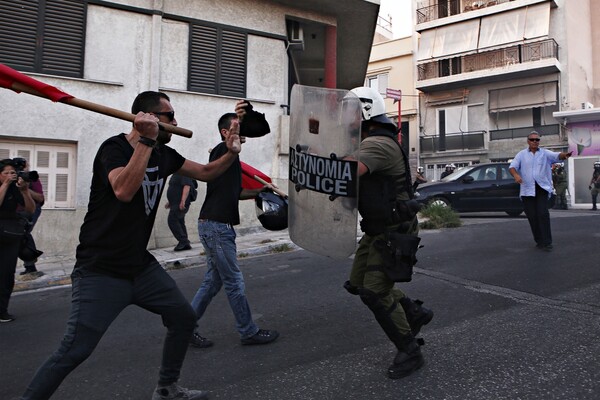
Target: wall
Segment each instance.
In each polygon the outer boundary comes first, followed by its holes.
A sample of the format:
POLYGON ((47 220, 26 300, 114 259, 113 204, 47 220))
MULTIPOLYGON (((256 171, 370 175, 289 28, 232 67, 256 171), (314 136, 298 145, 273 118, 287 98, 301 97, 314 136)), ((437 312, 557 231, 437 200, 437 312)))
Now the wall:
MULTIPOLYGON (((192 130, 194 134, 191 139, 173 136, 171 145, 186 157, 204 163, 208 161, 208 150, 220 141, 216 125, 219 116, 234 109, 236 98, 186 92, 188 31, 186 24, 156 15, 147 15, 90 4, 87 23, 84 79, 70 79, 53 76, 30 74, 37 79, 60 88, 76 97, 127 111, 136 94, 145 90, 162 90, 170 96, 179 125, 192 130)), ((4 90, 0 92, 0 135, 13 138, 23 137, 47 140, 71 141, 77 143, 76 199, 74 209, 45 209, 34 231, 39 248, 49 256, 58 257, 72 255, 78 242, 78 234, 87 206, 93 159, 100 144, 113 134, 130 131, 130 123, 32 96, 4 90)), ((284 113, 280 105, 287 103, 287 57, 283 41, 251 34, 248 39, 247 96, 258 111, 265 113, 272 133, 262 138, 247 140, 240 159, 274 177, 279 186, 287 190, 287 171, 278 155, 280 116, 284 113)), ((315 18, 330 23, 334 22, 332 16, 320 16, 282 7, 271 3, 246 0, 226 0, 217 2, 173 0, 167 1, 138 1, 113 2, 148 9, 154 6, 160 11, 285 36, 285 19, 288 14, 303 18, 315 18)), ((175 241, 167 227, 164 195, 149 247, 174 245, 175 241)), ((196 219, 205 194, 205 184, 200 184, 198 200, 192 205, 187 220, 190 239, 197 241, 196 219)), ((259 225, 254 213, 254 202, 242 202, 242 230, 259 225)))

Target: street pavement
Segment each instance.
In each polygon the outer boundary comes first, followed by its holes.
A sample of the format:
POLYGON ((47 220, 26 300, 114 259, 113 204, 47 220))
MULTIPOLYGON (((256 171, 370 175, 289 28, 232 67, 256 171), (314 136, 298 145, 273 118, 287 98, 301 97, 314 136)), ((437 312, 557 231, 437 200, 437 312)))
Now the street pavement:
MULTIPOLYGON (((216 343, 209 349, 190 348, 182 372, 181 385, 211 390, 211 399, 270 400, 341 399, 488 400, 595 400, 600 398, 600 271, 597 254, 600 242, 600 214, 582 210, 551 211, 555 250, 548 253, 535 248, 526 219, 496 214, 462 215, 464 227, 421 232, 422 244, 413 282, 396 285, 412 297, 421 299, 436 312, 433 322, 423 328, 425 367, 402 380, 389 380, 384 373, 396 352, 359 298, 350 295, 340 287, 350 271, 351 260, 334 260, 291 247, 285 232, 280 232, 272 243, 258 237, 262 232, 240 237, 240 262, 254 319, 261 328, 280 330, 281 336, 275 343, 264 346, 241 346, 224 292, 216 296, 200 324, 201 333, 216 343), (253 256, 244 250, 260 248, 253 256)), ((159 318, 136 307, 128 307, 111 326, 92 356, 68 377, 52 399, 150 399, 157 375, 164 330, 159 318)), ((39 364, 58 346, 68 313, 70 292, 68 286, 48 290, 28 290, 17 293, 10 302, 17 321, 0 325, 0 386, 3 399, 16 400, 39 364)), ((191 299, 200 284, 205 267, 201 259, 190 261, 167 249, 164 262, 190 262, 189 267, 169 270, 186 297, 191 299)), ((192 256, 200 257, 197 247, 192 256)))

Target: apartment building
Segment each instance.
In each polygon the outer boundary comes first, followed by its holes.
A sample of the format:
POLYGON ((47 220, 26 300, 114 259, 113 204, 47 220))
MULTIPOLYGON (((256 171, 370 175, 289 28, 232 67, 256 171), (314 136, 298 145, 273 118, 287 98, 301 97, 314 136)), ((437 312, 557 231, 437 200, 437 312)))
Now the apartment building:
MULTIPOLYGON (((416 58, 417 79, 416 87, 421 93, 419 103, 419 157, 429 179, 437 180, 447 162, 459 166, 491 161, 507 161, 526 146, 526 137, 533 129, 541 133, 544 147, 557 151, 564 151, 571 147, 573 130, 566 117, 571 112, 578 113, 581 108, 593 108, 593 103, 600 104, 597 53, 599 36, 597 25, 599 5, 597 0, 415 0, 416 22, 415 30, 419 35, 416 58)), ((573 195, 582 188, 570 178, 571 205, 583 204, 583 196, 573 195)), ((571 178, 583 174, 574 159, 566 165, 571 178)), ((588 150, 587 156, 598 158, 600 148, 588 150)), ((600 141, 599 133, 591 129, 595 142, 600 141)), ((595 122, 598 114, 587 113, 595 122)))
POLYGON ((365 86, 376 88, 384 98, 387 116, 400 127, 400 141, 405 151, 409 156, 409 160, 414 173, 419 162, 418 152, 419 144, 418 117, 418 107, 419 93, 415 88, 415 77, 416 79, 414 52, 416 42, 415 35, 402 38, 392 38, 391 23, 385 16, 380 16, 370 55, 365 81, 365 86))
MULTIPOLYGON (((193 138, 173 137, 171 145, 186 157, 204 163, 208 161, 209 149, 220 141, 216 122, 223 113, 232 111, 238 98, 249 99, 257 110, 266 114, 272 133, 262 138, 247 140, 241 159, 273 177, 284 188, 287 182, 288 158, 289 95, 293 84, 350 89, 363 84, 379 9, 379 0, 309 0, 300 2, 289 0, 14 0, 0 2, 0 62, 41 81, 57 87, 77 98, 128 111, 137 93, 147 90, 159 90, 168 94, 175 109, 179 125, 194 132, 193 138)), ((130 123, 29 95, 0 89, 0 158, 26 157, 39 173, 46 192, 46 203, 34 232, 38 246, 48 257, 74 253, 88 199, 93 159, 100 144, 108 137, 130 129, 130 123)), ((166 211, 161 206, 150 247, 165 247, 175 243, 166 223, 166 211)), ((242 202, 242 227, 259 226, 252 202, 242 202)), ((206 187, 199 185, 199 200, 193 204, 188 220, 190 233, 196 231, 196 220, 206 187)))

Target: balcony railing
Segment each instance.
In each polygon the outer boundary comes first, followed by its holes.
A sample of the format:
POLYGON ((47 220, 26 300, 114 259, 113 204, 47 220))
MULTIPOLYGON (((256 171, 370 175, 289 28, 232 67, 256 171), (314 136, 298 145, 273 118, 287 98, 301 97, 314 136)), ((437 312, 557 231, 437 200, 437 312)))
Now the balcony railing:
POLYGON ((433 153, 442 151, 473 150, 485 149, 485 131, 470 131, 472 132, 467 132, 448 134, 441 136, 424 136, 420 137, 420 149, 422 153, 433 153))
POLYGON ((490 141, 497 140, 523 138, 527 137, 534 130, 539 133, 542 137, 552 135, 559 135, 560 131, 560 125, 545 125, 543 126, 539 126, 519 128, 496 130, 490 130, 490 141))
POLYGON ((542 41, 534 42, 512 46, 500 49, 489 50, 481 49, 479 53, 460 56, 449 59, 434 61, 418 65, 418 81, 424 80, 488 69, 506 67, 513 65, 553 58, 558 59, 558 45, 554 39, 550 39, 542 41))
POLYGON ((459 0, 441 0, 436 4, 429 6, 417 8, 417 23, 419 24, 462 13, 478 10, 499 4, 508 2, 514 0, 463 0, 462 2, 459 0))

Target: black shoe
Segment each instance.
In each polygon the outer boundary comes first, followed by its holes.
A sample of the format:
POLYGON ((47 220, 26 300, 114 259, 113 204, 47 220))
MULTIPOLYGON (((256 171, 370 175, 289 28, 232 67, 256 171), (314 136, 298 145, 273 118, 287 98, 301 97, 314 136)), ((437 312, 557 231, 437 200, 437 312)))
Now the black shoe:
POLYGON ((194 347, 201 348, 207 348, 213 346, 214 343, 210 340, 204 337, 203 337, 197 333, 194 333, 192 337, 190 339, 189 344, 194 347))
POLYGON ((391 379, 399 379, 408 376, 420 368, 424 365, 424 359, 421 352, 420 347, 416 340, 414 338, 400 349, 394 359, 393 364, 388 369, 388 377, 391 379))
POLYGON ((0 323, 5 323, 14 321, 17 318, 13 315, 8 313, 9 312, 5 312, 1 314, 0 315, 0 323))
POLYGON ((178 245, 174 247, 173 251, 180 251, 189 250, 192 248, 190 244, 183 244, 179 243, 178 245))
POLYGON ((405 313, 408 322, 411 328, 412 334, 416 337, 420 331, 423 326, 428 324, 432 319, 434 315, 433 311, 422 306, 423 302, 420 300, 414 300, 414 301, 407 297, 403 297, 399 302, 403 309, 405 313))
POLYGON ((537 248, 547 252, 551 252, 553 250, 553 246, 552 244, 544 245, 539 244, 535 246, 537 247, 537 248))
POLYGON ((266 344, 275 341, 279 337, 279 333, 274 330, 266 330, 260 329, 256 334, 249 338, 241 339, 241 344, 245 345, 266 344))
POLYGON ((38 271, 36 267, 34 266, 30 266, 32 267, 25 267, 25 270, 21 272, 20 271, 20 275, 24 275, 32 273, 38 273, 38 271))

